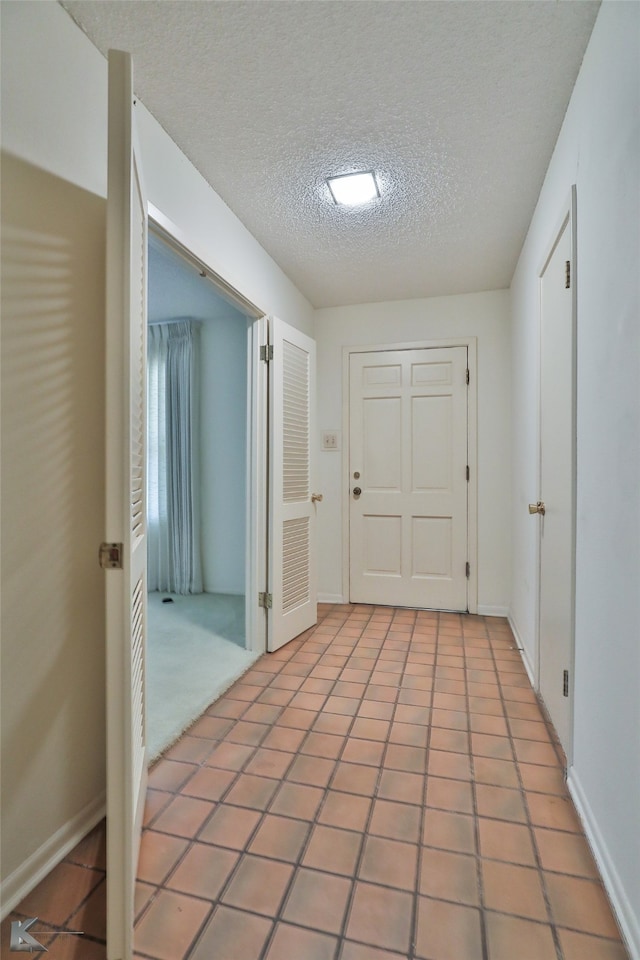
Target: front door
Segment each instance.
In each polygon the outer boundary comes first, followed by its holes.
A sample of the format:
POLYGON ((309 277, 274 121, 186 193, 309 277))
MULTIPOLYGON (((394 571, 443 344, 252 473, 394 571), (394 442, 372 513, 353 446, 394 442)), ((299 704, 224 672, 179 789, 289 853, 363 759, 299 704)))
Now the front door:
POLYGON ((540 279, 541 345, 540 496, 545 512, 539 515, 540 551, 539 646, 539 689, 564 749, 569 756, 571 742, 571 665, 573 645, 574 601, 574 456, 575 446, 574 401, 574 345, 571 265, 572 261, 572 218, 568 213, 554 242, 540 279))
POLYGON ((468 609, 467 594, 468 493, 467 424, 468 419, 467 346, 351 353, 349 377, 350 588, 350 602, 462 611, 468 609))

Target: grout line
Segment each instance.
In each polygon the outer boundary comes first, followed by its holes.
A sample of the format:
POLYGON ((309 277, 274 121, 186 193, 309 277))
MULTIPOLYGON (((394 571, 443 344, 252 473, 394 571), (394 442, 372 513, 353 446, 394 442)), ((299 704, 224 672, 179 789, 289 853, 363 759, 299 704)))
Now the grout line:
POLYGON ((432 721, 433 717, 435 688, 439 649, 439 631, 440 615, 438 614, 436 622, 436 631, 434 639, 434 648, 432 670, 432 682, 429 699, 429 719, 427 723, 427 734, 424 779, 422 790, 422 801, 420 809, 416 883, 413 898, 413 904, 410 937, 410 958, 414 957, 417 945, 420 897, 420 882, 422 874, 423 859, 425 855, 424 829, 427 809, 427 800, 429 784, 429 766, 431 754, 431 742, 433 727, 432 721))
MULTIPOLYGON (((527 799, 527 793, 523 781, 510 724, 507 717, 507 736, 514 759, 519 786, 519 793, 524 806, 527 820, 526 825, 528 829, 537 869, 537 873, 540 883, 547 913, 549 926, 558 960, 564 960, 564 955, 561 945, 558 931, 555 923, 538 848, 527 799)), ((500 689, 503 711, 506 715, 505 699, 502 680, 497 665, 493 643, 491 643, 491 651, 500 689)))
MULTIPOLYGON (((471 789, 474 833, 476 850, 476 873, 479 897, 481 939, 483 955, 483 960, 489 960, 489 946, 484 885, 480 840, 480 819, 477 796, 477 782, 475 772, 475 757, 474 753, 471 726, 471 710, 468 675, 467 657, 465 652, 465 679, 468 727, 469 755, 471 778, 471 789)), ((486 622, 483 617, 483 622, 487 639, 489 640, 488 631, 486 627, 486 622)), ((504 704, 502 708, 504 714, 504 704)))

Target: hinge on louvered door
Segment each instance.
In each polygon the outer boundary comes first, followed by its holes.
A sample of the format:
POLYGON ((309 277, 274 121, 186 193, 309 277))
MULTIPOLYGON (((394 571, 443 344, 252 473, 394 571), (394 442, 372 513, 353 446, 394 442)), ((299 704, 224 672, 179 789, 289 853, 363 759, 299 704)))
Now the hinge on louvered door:
POLYGON ((261 345, 260 350, 260 360, 267 363, 273 359, 274 353, 274 349, 273 345, 261 345))
POLYGON ((571 265, 570 261, 566 261, 565 266, 565 289, 570 289, 571 285, 571 265))
POLYGON ((569 671, 564 669, 563 674, 563 696, 568 698, 569 694, 569 671))
POLYGON ((470 562, 467 561, 466 564, 466 578, 470 578, 470 562))
POLYGON ((466 384, 469 385, 470 381, 470 371, 468 367, 466 370, 466 384))
POLYGON ((466 479, 468 483, 470 480, 470 468, 467 464, 466 469, 466 479))
POLYGON ((271 593, 263 592, 259 592, 259 598, 258 603, 260 607, 267 609, 271 609, 273 604, 273 598, 271 593))
POLYGON ((104 542, 100 544, 99 557, 100 566, 104 569, 123 569, 123 543, 104 542))

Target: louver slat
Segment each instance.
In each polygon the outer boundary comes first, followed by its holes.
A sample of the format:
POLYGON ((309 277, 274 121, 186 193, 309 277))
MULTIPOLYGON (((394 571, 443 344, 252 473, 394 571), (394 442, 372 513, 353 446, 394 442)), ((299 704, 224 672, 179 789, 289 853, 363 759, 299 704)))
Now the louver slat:
POLYGON ((307 602, 309 598, 310 581, 309 558, 309 518, 300 518, 298 519, 285 521, 283 527, 283 611, 287 612, 307 602))
POLYGON ((131 619, 132 625, 131 666, 131 706, 133 762, 134 776, 133 780, 134 792, 138 789, 145 755, 144 702, 144 625, 143 582, 141 577, 136 584, 132 599, 131 619))
POLYGON ((283 347, 283 502, 305 501, 309 496, 309 406, 308 369, 309 357, 305 351, 285 340, 283 347))
POLYGON ((145 398, 144 394, 146 357, 145 340, 145 282, 146 232, 144 228, 144 220, 142 215, 132 226, 136 235, 132 239, 132 246, 137 245, 136 254, 139 258, 135 275, 140 277, 140 287, 132 292, 132 335, 132 350, 131 363, 134 387, 134 393, 131 399, 131 449, 130 472, 131 524, 132 546, 144 535, 145 523, 144 485, 145 477, 145 398))

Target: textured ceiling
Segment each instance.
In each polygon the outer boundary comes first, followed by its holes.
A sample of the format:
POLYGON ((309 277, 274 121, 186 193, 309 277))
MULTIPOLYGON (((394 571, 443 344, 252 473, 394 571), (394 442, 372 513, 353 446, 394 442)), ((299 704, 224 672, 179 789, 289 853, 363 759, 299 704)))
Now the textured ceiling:
POLYGON ((208 181, 315 307, 469 292, 508 287, 598 9, 598 2, 551 0, 383 0, 213 0, 178 2, 163 0, 64 0, 63 5, 103 53, 113 46, 133 53, 136 93, 208 181), (381 187, 382 199, 362 208, 337 208, 330 199, 324 177, 358 169, 375 169, 381 187))

